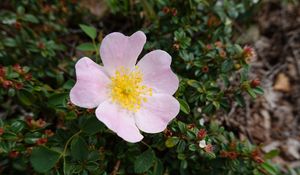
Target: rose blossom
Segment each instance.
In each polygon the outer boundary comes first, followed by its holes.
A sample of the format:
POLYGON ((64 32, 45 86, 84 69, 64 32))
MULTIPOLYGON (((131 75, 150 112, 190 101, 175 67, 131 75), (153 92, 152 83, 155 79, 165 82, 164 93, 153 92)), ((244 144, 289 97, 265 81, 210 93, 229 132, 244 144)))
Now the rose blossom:
POLYGON ((146 41, 146 37, 143 32, 139 31, 129 37, 117 32, 107 35, 103 40, 101 44, 100 51, 101 58, 104 66, 100 66, 87 57, 81 58, 75 65, 77 80, 75 86, 71 89, 70 96, 71 102, 78 106, 85 108, 96 108, 96 117, 120 137, 129 142, 137 142, 144 139, 139 130, 148 133, 157 133, 163 131, 171 120, 174 119, 179 112, 180 106, 177 100, 172 96, 177 90, 179 85, 179 81, 177 77, 172 71, 170 67, 171 63, 171 57, 167 52, 160 50, 154 50, 147 54, 136 64, 138 56, 141 52, 146 41))

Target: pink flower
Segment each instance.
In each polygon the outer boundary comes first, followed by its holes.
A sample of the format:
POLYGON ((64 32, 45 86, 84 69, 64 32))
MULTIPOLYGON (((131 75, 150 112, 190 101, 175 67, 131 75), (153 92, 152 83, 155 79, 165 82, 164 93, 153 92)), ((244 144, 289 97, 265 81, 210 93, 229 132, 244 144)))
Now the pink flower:
POLYGON ((139 130, 148 133, 157 133, 163 131, 171 120, 174 119, 179 112, 180 106, 177 100, 172 96, 178 88, 179 82, 178 78, 172 71, 170 67, 171 63, 171 57, 167 52, 160 50, 154 50, 147 54, 136 64, 138 56, 141 52, 146 41, 146 37, 143 32, 139 31, 129 36, 125 36, 121 33, 112 33, 106 36, 101 43, 100 52, 102 60, 104 66, 98 65, 90 59, 86 57, 80 59, 75 65, 77 80, 75 86, 71 89, 70 96, 71 102, 78 106, 85 108, 96 108, 96 117, 120 137, 129 142, 140 142, 143 138, 139 130))

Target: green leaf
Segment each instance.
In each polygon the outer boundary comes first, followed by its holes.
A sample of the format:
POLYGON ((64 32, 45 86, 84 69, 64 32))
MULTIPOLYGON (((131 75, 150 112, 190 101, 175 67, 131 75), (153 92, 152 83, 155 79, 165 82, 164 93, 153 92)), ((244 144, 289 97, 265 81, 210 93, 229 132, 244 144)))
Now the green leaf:
POLYGON ((52 107, 66 107, 67 97, 68 99, 69 95, 68 93, 54 93, 49 97, 48 102, 47 104, 52 107))
POLYGON ((209 126, 209 128, 210 132, 214 133, 218 132, 219 128, 219 125, 215 122, 211 122, 209 126))
MULTIPOLYGON (((101 159, 100 157, 100 153, 96 150, 89 152, 88 157, 88 159, 87 157, 88 161, 93 162, 95 162, 101 159)), ((98 164, 97 165, 98 167, 98 164)))
POLYGON ((35 99, 33 95, 33 94, 26 90, 22 90, 18 91, 18 95, 17 93, 19 99, 22 104, 26 106, 30 106, 34 101, 35 99))
POLYGON ((180 164, 180 169, 186 169, 188 165, 188 164, 187 160, 182 160, 180 164))
POLYGON ((220 107, 220 103, 218 101, 214 101, 212 102, 216 109, 218 110, 220 107))
POLYGON ((6 39, 2 39, 4 40, 2 41, 5 46, 11 47, 15 47, 17 44, 15 39, 13 38, 4 38, 6 39))
POLYGON ((178 159, 181 160, 185 160, 186 159, 186 155, 183 153, 179 153, 177 156, 178 159))
POLYGON ((165 142, 165 146, 168 148, 172 148, 173 147, 179 142, 179 138, 174 136, 175 137, 172 137, 168 138, 165 142))
POLYGON ((24 21, 27 21, 33 23, 39 23, 39 21, 34 15, 30 14, 26 14, 23 18, 24 21))
POLYGON ((66 114, 65 119, 68 120, 73 120, 77 118, 77 113, 74 111, 70 111, 66 114))
POLYGON ((153 150, 149 149, 148 150, 144 152, 136 158, 135 162, 134 163, 134 172, 137 173, 143 173, 150 169, 152 167, 155 157, 153 150))
POLYGON ((209 103, 209 104, 203 107, 202 112, 207 114, 212 112, 213 108, 214 107, 212 103, 209 103))
POLYGON ((181 133, 185 133, 186 131, 186 124, 180 121, 177 122, 179 128, 181 132, 181 133))
POLYGON ((10 127, 10 128, 13 132, 17 133, 21 131, 25 128, 26 124, 22 121, 16 120, 17 121, 13 121, 13 122, 10 127))
POLYGON ((239 45, 238 44, 234 44, 234 49, 238 52, 236 53, 241 54, 243 52, 243 48, 239 45))
POLYGON ((208 159, 215 159, 216 157, 215 153, 213 152, 206 152, 206 157, 207 155, 208 159))
POLYGON ((186 142, 184 140, 180 140, 177 145, 177 147, 176 151, 179 153, 185 152, 184 151, 186 147, 186 142))
POLYGON ((18 136, 14 133, 10 132, 6 132, 0 136, 3 137, 1 138, 8 140, 17 140, 18 138, 18 136))
POLYGON ((258 170, 258 169, 254 169, 253 171, 253 175, 265 175, 258 170))
POLYGON ((151 3, 148 2, 150 1, 145 0, 141 0, 141 3, 144 9, 144 12, 146 12, 146 15, 150 20, 155 21, 153 20, 157 19, 156 14, 151 3))
POLYGON ((0 142, 0 149, 1 153, 6 153, 10 152, 10 143, 8 142, 0 142))
POLYGON ((68 80, 64 83, 63 87, 64 89, 69 90, 73 87, 75 83, 74 80, 68 80))
POLYGON ((65 162, 63 165, 63 174, 66 175, 71 175, 75 173, 73 172, 77 170, 74 168, 76 168, 75 164, 74 164, 70 162, 65 162))
POLYGON ((32 152, 30 159, 30 161, 33 167, 36 171, 40 173, 44 173, 48 172, 51 168, 53 168, 59 159, 60 157, 60 153, 57 152, 50 149, 46 147, 35 147, 32 152))
POLYGON ((254 91, 252 90, 254 89, 248 88, 247 87, 247 92, 252 98, 256 98, 257 97, 254 91))
POLYGON ((280 151, 281 150, 275 149, 270 151, 264 155, 264 159, 271 159, 279 155, 280 151))
POLYGON ((188 147, 190 151, 194 151, 193 152, 197 150, 198 148, 199 147, 195 144, 190 144, 192 145, 188 145, 190 146, 188 147))
POLYGON ((25 8, 22 6, 18 6, 17 8, 17 12, 19 15, 23 15, 25 12, 25 8))
POLYGON ((241 74, 241 78, 240 82, 243 83, 241 82, 247 81, 250 67, 249 65, 246 65, 242 71, 241 74))
POLYGON ((88 150, 88 146, 84 139, 82 137, 78 136, 74 137, 71 143, 71 148, 70 146, 71 152, 72 157, 76 160, 85 160, 88 156, 89 151, 88 150))
POLYGON ((228 87, 229 87, 230 83, 228 76, 224 74, 222 74, 221 77, 223 81, 225 86, 228 87))
POLYGON ((4 125, 4 123, 2 119, 0 117, 0 127, 3 127, 4 125))
POLYGON ((195 139, 196 138, 196 134, 192 131, 191 130, 187 130, 186 135, 187 133, 187 136, 191 139, 195 139))
POLYGON ((228 6, 228 10, 227 11, 230 17, 233 18, 237 18, 239 14, 236 8, 234 7, 236 6, 228 6))
POLYGON ((30 144, 35 144, 38 139, 42 137, 42 134, 39 132, 35 132, 31 133, 33 132, 29 132, 25 134, 25 138, 24 139, 25 143, 30 144))
POLYGON ((189 86, 196 88, 200 88, 201 86, 199 82, 195 80, 188 80, 187 83, 189 86))
POLYGON ((245 102, 244 97, 240 94, 236 94, 235 97, 235 99, 238 105, 242 107, 246 106, 245 105, 245 102))
POLYGON ((92 39, 94 40, 97 36, 97 29, 91 26, 83 25, 85 24, 81 24, 79 25, 80 27, 84 32, 86 34, 92 39))
POLYGON ((261 166, 264 170, 265 170, 271 175, 278 175, 276 168, 269 164, 270 163, 264 162, 266 163, 262 163, 261 166))
POLYGON ((15 72, 8 72, 7 74, 7 78, 10 79, 18 78, 19 76, 19 74, 15 72))
POLYGON ((195 61, 194 64, 195 66, 200 68, 204 66, 202 62, 198 61, 195 61))
POLYGON ((9 88, 8 92, 8 96, 12 97, 15 96, 16 90, 12 88, 9 88))
POLYGON ((233 67, 233 61, 229 59, 228 59, 224 61, 221 68, 221 72, 225 73, 230 71, 233 67))
POLYGON ((83 43, 76 47, 77 50, 84 51, 95 51, 95 47, 94 47, 93 43, 83 43))
POLYGON ((161 160, 157 159, 154 165, 154 167, 152 175, 163 175, 163 164, 161 160))
POLYGON ((264 90, 260 87, 256 87, 252 89, 256 94, 263 95, 264 94, 264 90))
POLYGON ((188 104, 185 100, 181 99, 176 99, 179 101, 180 105, 180 110, 186 114, 189 114, 190 112, 190 108, 188 104))
POLYGON ((92 135, 99 132, 104 129, 104 125, 100 122, 99 121, 95 116, 93 116, 89 117, 86 121, 84 121, 81 127, 82 131, 87 133, 91 135, 92 135))

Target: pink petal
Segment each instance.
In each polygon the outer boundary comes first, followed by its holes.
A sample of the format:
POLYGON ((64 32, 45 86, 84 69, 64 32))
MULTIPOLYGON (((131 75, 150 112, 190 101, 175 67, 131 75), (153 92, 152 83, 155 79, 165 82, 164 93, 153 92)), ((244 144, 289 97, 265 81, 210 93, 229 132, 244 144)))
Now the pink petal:
POLYGON ((170 121, 175 118, 178 113, 179 113, 180 107, 179 103, 173 96, 165 94, 153 94, 152 96, 148 97, 147 98, 147 102, 144 103, 139 111, 135 114, 135 118, 136 124, 140 130, 141 130, 148 133, 157 133, 163 131, 167 126, 170 121))
POLYGON ((179 82, 178 78, 172 71, 170 67, 171 63, 171 57, 167 52, 160 50, 155 50, 147 54, 139 61, 137 65, 140 69, 143 74, 143 84, 147 86, 152 88, 154 92, 159 93, 174 94, 178 88, 179 84, 179 82))
POLYGON ((70 98, 71 102, 78 106, 86 108, 92 108, 96 107, 102 102, 106 99, 107 95, 106 96, 107 92, 106 87, 109 81, 108 77, 107 76, 102 70, 103 68, 94 62, 90 59, 86 57, 85 57, 83 58, 82 58, 77 62, 75 66, 77 79, 76 83, 70 92, 70 98))
POLYGON ((122 67, 131 69, 135 66, 137 58, 141 52, 146 41, 146 37, 144 33, 140 31, 136 32, 130 36, 126 36, 121 33, 115 32, 108 35, 104 38, 101 44, 100 51, 101 58, 105 68, 110 75, 113 75, 118 67, 122 67))
POLYGON ((105 124, 108 128, 117 133, 118 136, 129 142, 133 143, 141 141, 143 137, 135 124, 134 118, 133 117, 130 112, 127 111, 120 108, 117 104, 111 103, 107 101, 104 101, 104 102, 100 104, 96 110, 96 115, 99 120, 105 124))

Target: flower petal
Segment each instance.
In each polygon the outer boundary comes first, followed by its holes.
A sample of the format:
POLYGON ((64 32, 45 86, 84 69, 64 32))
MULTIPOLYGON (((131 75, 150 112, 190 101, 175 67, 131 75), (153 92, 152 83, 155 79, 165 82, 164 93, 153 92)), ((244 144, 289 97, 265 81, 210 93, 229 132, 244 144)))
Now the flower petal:
POLYGON ((100 104, 96 110, 96 115, 99 120, 105 124, 108 128, 117 133, 118 136, 129 142, 133 143, 141 141, 143 137, 135 124, 135 122, 133 116, 127 111, 122 109, 116 104, 112 103, 108 101, 104 101, 104 102, 100 104))
POLYGON ((100 52, 101 58, 105 68, 110 75, 113 75, 118 67, 122 67, 131 69, 135 66, 137 58, 141 52, 146 41, 146 37, 144 33, 140 31, 138 31, 133 34, 129 37, 117 32, 112 33, 106 36, 103 40, 100 47, 100 52))
POLYGON ((82 58, 77 62, 75 66, 77 79, 76 83, 70 92, 70 98, 71 102, 78 106, 86 108, 92 108, 96 107, 102 102, 106 99, 107 95, 107 88, 106 88, 109 81, 107 75, 103 72, 103 68, 94 62, 90 59, 86 57, 85 57, 83 58, 82 58))
POLYGON ((136 124, 140 130, 141 130, 148 133, 157 133, 163 131, 171 120, 174 119, 179 112, 180 107, 179 103, 173 96, 166 94, 154 94, 151 96, 147 97, 147 102, 143 103, 140 110, 135 114, 135 118, 136 124))
POLYGON ((154 89, 152 90, 157 93, 164 93, 172 95, 176 92, 177 88, 178 90, 179 82, 178 77, 173 73, 170 67, 171 63, 171 57, 167 52, 160 50, 155 50, 147 54, 139 61, 137 65, 140 69, 143 74, 143 84, 154 89))
POLYGON ((201 148, 205 148, 207 145, 205 140, 201 140, 199 143, 199 147, 201 148))

